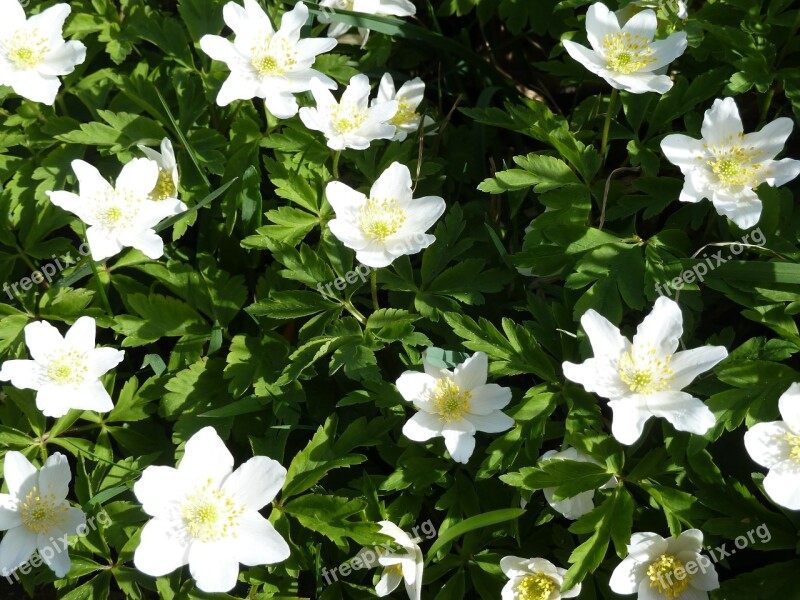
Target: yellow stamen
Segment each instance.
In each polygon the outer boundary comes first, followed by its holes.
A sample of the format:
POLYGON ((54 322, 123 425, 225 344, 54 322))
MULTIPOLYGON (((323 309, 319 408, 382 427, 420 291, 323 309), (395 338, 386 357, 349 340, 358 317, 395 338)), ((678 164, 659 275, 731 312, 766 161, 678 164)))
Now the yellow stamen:
POLYGON ((397 232, 406 220, 405 211, 397 206, 397 201, 393 199, 386 199, 382 200, 370 198, 361 210, 358 219, 358 224, 365 235, 376 241, 383 241, 389 236, 397 232))
POLYGON ((602 50, 609 68, 617 73, 628 74, 642 70, 656 60, 650 47, 651 39, 642 37, 638 34, 621 33, 607 34, 603 37, 602 50))
POLYGON ((618 365, 618 374, 623 383, 629 386, 631 392, 641 394, 650 394, 670 389, 670 383, 674 380, 673 371, 669 365, 672 356, 660 357, 654 348, 644 349, 634 349, 620 357, 618 365))
POLYGON ((517 600, 549 600, 553 591, 558 588, 557 583, 550 577, 541 573, 535 573, 537 574, 527 575, 521 580, 516 589, 517 595, 517 600))
POLYGON ((656 588, 658 593, 670 600, 676 600, 687 589, 690 580, 692 576, 685 571, 683 563, 678 560, 675 556, 667 554, 663 554, 651 564, 648 569, 647 574, 650 580, 650 588, 656 588), (680 569, 681 573, 675 573, 680 569))
POLYGON ((461 420, 465 414, 469 413, 471 394, 469 390, 461 390, 454 380, 448 377, 437 379, 431 399, 435 412, 440 415, 440 420, 449 423, 461 420))
POLYGON ((66 501, 57 501, 53 494, 42 494, 35 485, 19 503, 19 511, 23 525, 33 532, 40 534, 45 533, 58 526, 62 525, 70 508, 66 501))
POLYGON ((235 503, 232 499, 220 490, 213 487, 213 481, 209 478, 205 484, 195 489, 192 494, 187 497, 181 508, 185 527, 187 532, 192 538, 205 542, 217 541, 227 537, 236 537, 236 531, 241 517, 244 512, 244 507, 235 503))

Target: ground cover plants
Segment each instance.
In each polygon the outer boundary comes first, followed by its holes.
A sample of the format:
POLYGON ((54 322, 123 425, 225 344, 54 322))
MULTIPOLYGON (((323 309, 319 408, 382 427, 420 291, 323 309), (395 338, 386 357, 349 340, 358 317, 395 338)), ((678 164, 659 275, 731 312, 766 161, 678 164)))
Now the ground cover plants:
POLYGON ((798 369, 800 294, 800 142, 800 7, 790 0, 607 0, 325 0, 313 2, 226 0, 0 0, 0 463, 0 592, 3 598, 86 600, 124 599, 423 598, 714 600, 800 598, 800 373, 798 369))

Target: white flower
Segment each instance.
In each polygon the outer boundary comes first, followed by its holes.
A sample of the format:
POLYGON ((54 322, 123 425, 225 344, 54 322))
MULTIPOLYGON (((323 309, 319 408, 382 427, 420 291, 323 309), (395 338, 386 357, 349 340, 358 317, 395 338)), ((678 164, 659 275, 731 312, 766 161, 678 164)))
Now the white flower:
POLYGON ((567 378, 582 385, 588 391, 608 399, 613 412, 612 433, 619 442, 629 445, 635 443, 641 435, 646 421, 653 416, 666 418, 677 430, 703 435, 715 424, 715 417, 702 401, 681 390, 692 382, 696 376, 712 368, 727 356, 726 348, 719 346, 707 346, 690 350, 676 352, 682 331, 682 315, 677 303, 661 295, 656 301, 652 311, 639 326, 631 344, 609 321, 593 310, 586 311, 581 320, 595 355, 581 364, 563 362, 563 371, 567 378))
POLYGON ((7 360, 0 369, 0 380, 9 381, 16 388, 37 390, 36 399, 37 408, 46 416, 61 417, 71 409, 107 412, 113 408, 113 402, 100 380, 104 374, 118 365, 124 359, 124 352, 108 347, 95 348, 95 321, 92 317, 84 316, 76 320, 63 338, 55 327, 44 321, 30 323, 24 327, 25 340, 32 360, 7 360))
POLYGON ((79 41, 65 42, 62 36, 62 27, 72 8, 66 3, 56 4, 27 19, 22 5, 16 0, 0 0, 0 13, 2 17, 0 28, 0 84, 12 87, 14 92, 30 100, 52 105, 60 87, 59 76, 73 72, 76 65, 84 62, 87 48, 79 41))
POLYGON ((125 247, 135 247, 153 260, 163 256, 164 243, 152 228, 165 218, 178 214, 187 209, 183 203, 173 198, 156 201, 148 199, 159 181, 159 166, 154 160, 139 158, 131 161, 124 166, 114 186, 105 181, 96 168, 82 160, 74 160, 71 164, 79 182, 80 195, 64 191, 50 191, 46 192, 54 204, 76 215, 89 226, 87 230, 87 241, 90 245, 92 258, 98 261, 116 255, 125 247))
POLYGON ((64 577, 72 568, 65 536, 74 535, 81 526, 85 526, 85 515, 80 509, 71 507, 67 499, 71 477, 70 467, 65 456, 57 452, 50 456, 39 471, 18 451, 8 451, 5 456, 3 470, 9 494, 0 494, 0 530, 8 530, 0 543, 0 573, 5 576, 25 564, 35 551, 58 578, 64 577))
POLYGON ((381 528, 379 532, 392 538, 395 544, 399 545, 401 552, 387 551, 377 546, 374 551, 364 552, 369 549, 362 550, 361 556, 368 554, 377 558, 373 561, 364 561, 368 568, 380 565, 384 567, 379 581, 375 587, 376 592, 379 597, 383 597, 393 592, 404 580, 406 591, 410 600, 420 600, 422 587, 423 563, 423 555, 418 545, 401 528, 389 521, 380 521, 381 528))
MULTIPOLYGON (((588 490, 571 497, 556 501, 553 498, 556 487, 542 489, 546 500, 552 508, 567 518, 575 520, 594 509, 593 499, 595 490, 588 490)), ((551 450, 543 454, 538 460, 539 462, 556 459, 563 460, 570 460, 580 462, 589 462, 600 465, 594 458, 571 447, 569 447, 562 451, 551 450)), ((607 489, 616 487, 617 481, 615 477, 611 477, 600 489, 607 489)))
POLYGON ((404 399, 413 403, 419 411, 404 425, 403 432, 410 440, 422 442, 434 437, 443 436, 447 450, 455 461, 466 464, 474 451, 475 443, 474 435, 476 431, 495 433, 507 430, 514 425, 514 420, 500 411, 511 401, 511 389, 494 384, 487 384, 488 362, 486 354, 478 351, 452 371, 434 366, 423 358, 425 372, 405 371, 395 383, 404 399))
MULTIPOLYGON (((166 200, 164 199, 177 200, 179 176, 174 150, 171 142, 168 138, 164 138, 161 143, 160 147, 161 153, 139 144, 138 148, 151 160, 157 163, 159 169, 158 180, 155 186, 149 194, 148 199, 155 201, 166 200)), ((181 213, 186 210, 186 206, 182 203, 181 213)))
POLYGON ((731 97, 715 100, 711 109, 705 112, 701 129, 702 139, 698 140, 682 134, 670 134, 661 141, 661 147, 668 160, 680 168, 686 179, 679 200, 685 202, 697 202, 705 198, 710 199, 718 213, 731 219, 738 227, 745 229, 754 226, 760 218, 762 203, 753 189, 764 183, 778 187, 800 175, 800 161, 791 159, 773 160, 783 147, 793 128, 793 120, 783 117, 772 121, 757 132, 745 134, 735 101, 731 97))
POLYGON ((377 98, 372 101, 373 106, 392 101, 397 101, 398 105, 397 113, 387 122, 396 127, 393 141, 404 141, 408 135, 416 133, 422 124, 423 129, 430 127, 434 122, 432 118, 426 115, 424 119, 416 110, 424 97, 425 83, 419 78, 414 78, 404 83, 399 90, 395 90, 395 85, 391 74, 385 73, 380 81, 377 98))
POLYGON ((389 101, 369 108, 370 85, 366 75, 359 74, 352 77, 339 102, 337 102, 329 90, 319 80, 311 80, 311 91, 316 103, 316 108, 304 107, 299 110, 299 115, 303 123, 310 129, 323 132, 327 139, 328 148, 339 151, 348 148, 362 150, 367 149, 372 141, 378 139, 393 139, 396 127, 388 122, 397 113, 398 101, 389 101))
POLYGON ((671 62, 683 54, 688 44, 685 32, 677 32, 662 40, 654 40, 658 18, 653 10, 644 10, 637 13, 621 27, 617 16, 603 4, 598 2, 589 7, 586 17, 586 33, 592 50, 567 39, 562 42, 569 55, 590 71, 605 79, 612 87, 634 93, 656 92, 663 94, 673 86, 672 80, 663 73, 671 62))
POLYGON ((665 539, 653 532, 634 533, 628 546, 628 555, 613 571, 609 584, 611 589, 618 594, 637 594, 638 600, 708 600, 708 591, 719 588, 718 576, 710 559, 700 553, 704 536, 698 529, 690 529, 675 537, 665 539))
POLYGON ((187 441, 184 455, 177 469, 164 466, 148 466, 134 486, 134 492, 144 511, 153 518, 143 528, 140 543, 134 554, 134 564, 138 570, 155 577, 164 576, 187 563, 199 589, 206 592, 227 592, 236 585, 240 563, 249 566, 278 563, 290 555, 289 546, 268 520, 259 514, 260 510, 272 501, 280 490, 286 477, 286 471, 278 462, 263 456, 252 457, 233 472, 233 457, 213 428, 209 426, 200 430, 187 441))
POLYGON ((200 41, 201 49, 212 58, 226 63, 231 73, 218 92, 217 105, 224 106, 235 100, 246 100, 256 97, 263 98, 267 109, 277 118, 285 119, 294 116, 299 109, 293 94, 308 91, 313 78, 318 79, 324 87, 334 89, 338 86, 333 80, 312 68, 317 55, 330 51, 337 45, 336 39, 328 38, 300 39, 300 31, 308 17, 308 10, 302 2, 298 2, 292 10, 284 13, 279 31, 275 31, 267 15, 255 0, 244 0, 244 8, 233 2, 228 2, 223 8, 224 21, 235 33, 234 43, 215 35, 204 35, 200 41))
MULTIPOLYGON (((331 23, 326 34, 335 38, 348 32, 352 26, 350 24, 335 20, 330 14, 325 14, 324 9, 344 10, 382 16, 392 16, 401 17, 412 16, 416 14, 416 8, 410 0, 321 0, 319 4, 322 10, 318 18, 320 23, 331 23)), ((368 42, 369 28, 359 27, 358 31, 362 39, 362 47, 368 42)))
POLYGON ((800 383, 793 383, 779 399, 779 411, 784 420, 755 424, 744 436, 745 447, 753 460, 769 470, 763 482, 766 493, 775 503, 792 510, 800 510, 800 383))
POLYGON ((568 591, 562 593, 561 588, 566 570, 555 566, 550 561, 540 558, 524 558, 513 556, 506 556, 501 559, 500 566, 503 572, 509 579, 503 588, 501 594, 502 600, 557 600, 576 597, 580 592, 582 585, 578 584, 568 591))
POLYGON ((429 196, 412 199, 412 183, 409 168, 395 161, 380 175, 371 188, 369 197, 340 182, 330 182, 326 187, 326 195, 337 216, 328 223, 332 234, 349 248, 356 250, 356 259, 363 264, 376 268, 388 266, 396 257, 414 254, 427 247, 435 241, 435 236, 425 233, 445 211, 445 202, 441 197, 429 196))

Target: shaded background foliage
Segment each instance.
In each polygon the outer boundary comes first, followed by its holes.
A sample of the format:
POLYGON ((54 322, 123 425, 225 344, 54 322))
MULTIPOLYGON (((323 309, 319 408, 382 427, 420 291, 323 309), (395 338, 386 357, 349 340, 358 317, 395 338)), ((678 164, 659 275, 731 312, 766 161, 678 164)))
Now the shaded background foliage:
MULTIPOLYGON (((678 204, 682 175, 660 155, 659 141, 672 130, 698 137, 703 112, 717 96, 735 95, 748 132, 779 116, 800 117, 800 9, 790 0, 727 0, 690 4, 686 23, 662 5, 663 26, 687 30, 690 49, 673 65, 675 85, 665 96, 622 94, 622 109, 614 113, 606 159, 598 151, 611 90, 564 54, 561 37, 582 35, 585 0, 453 0, 417 3, 416 19, 364 18, 374 32, 364 49, 342 43, 315 66, 342 84, 358 71, 377 81, 387 69, 398 83, 417 75, 427 83, 425 110, 440 124, 437 134, 343 153, 340 179, 364 189, 395 159, 409 166, 417 184, 415 195, 440 194, 449 204, 430 249, 378 272, 381 310, 372 311, 368 285, 353 284, 329 299, 315 289, 354 268, 353 256, 324 226, 334 216, 322 193, 331 176, 331 155, 323 140, 295 119, 276 122, 257 100, 219 108, 213 101, 227 71, 198 50, 199 37, 222 32, 221 0, 140 1, 74 0, 65 33, 87 44, 87 59, 65 82, 54 107, 37 106, 0 89, 0 279, 12 283, 81 244, 81 223, 47 201, 46 190, 75 188, 69 161, 82 157, 111 177, 145 145, 172 138, 179 158, 182 200, 201 207, 161 234, 171 243, 159 262, 130 249, 104 266, 97 281, 85 265, 70 266, 54 284, 39 286, 1 304, 0 349, 4 358, 24 356, 23 327, 33 319, 70 323, 85 313, 98 319, 100 344, 125 348, 126 360, 105 379, 117 406, 108 415, 76 412, 50 423, 34 408, 33 392, 2 387, 0 444, 32 457, 60 450, 73 456, 74 498, 91 514, 105 507, 114 523, 78 542, 70 578, 55 583, 58 598, 202 598, 185 572, 154 580, 134 571, 130 561, 145 517, 129 490, 143 467, 173 463, 175 447, 209 423, 227 440, 238 461, 264 453, 290 468, 288 480, 271 518, 292 546, 292 558, 277 566, 250 568, 232 597, 369 597, 373 573, 361 571, 327 587, 319 572, 351 558, 362 545, 380 542, 375 521, 388 517, 406 528, 431 518, 441 536, 461 522, 467 527, 428 554, 425 595, 434 598, 497 597, 504 580, 497 563, 503 555, 542 556, 570 569, 572 582, 585 578, 581 598, 612 598, 607 581, 633 531, 673 532, 698 526, 712 547, 766 522, 773 537, 718 564, 723 584, 717 598, 800 598, 796 585, 799 516, 772 505, 759 490, 762 479, 741 443, 746 424, 778 418, 777 399, 798 374, 800 292, 798 183, 760 191, 765 249, 750 249, 681 291, 686 345, 722 344, 730 357, 689 388, 714 410, 719 424, 703 438, 674 431, 667 423, 651 422, 641 442, 624 449, 610 437, 606 404, 563 380, 559 363, 589 355, 577 319, 591 307, 629 331, 657 297, 655 287, 700 261, 692 256, 707 244, 739 241, 744 233, 716 214, 709 202, 678 204), (519 426, 499 436, 480 435, 472 461, 464 467, 446 459, 441 440, 413 445, 399 433, 408 411, 392 382, 431 345, 461 352, 481 350, 489 354, 491 375, 515 392, 509 411, 519 426), (622 480, 618 489, 596 494, 596 510, 572 525, 551 510, 536 489, 555 483, 572 492, 599 486, 614 471, 622 480), (532 468, 539 454, 564 442, 595 455, 607 468, 547 473, 532 468), (108 315, 96 292, 103 285, 114 311, 108 315)), ((52 573, 38 568, 10 592, 50 598, 52 573)), ((291 4, 267 3, 274 22, 291 4)), ((796 133, 784 155, 800 157, 796 133)))

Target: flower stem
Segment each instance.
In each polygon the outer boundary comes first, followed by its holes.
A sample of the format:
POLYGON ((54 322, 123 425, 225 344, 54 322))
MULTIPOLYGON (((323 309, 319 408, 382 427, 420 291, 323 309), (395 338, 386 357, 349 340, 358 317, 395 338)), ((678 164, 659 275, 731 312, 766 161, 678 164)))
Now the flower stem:
POLYGON ((362 313, 349 301, 344 301, 343 305, 357 320, 360 324, 364 325, 366 323, 366 319, 362 313))
POLYGON ((371 291, 373 307, 374 310, 379 310, 379 305, 377 293, 377 269, 372 269, 370 275, 371 291))
POLYGON ((603 130, 602 135, 600 154, 604 159, 606 150, 611 121, 616 111, 616 103, 619 93, 617 89, 613 88, 610 98, 603 130))
POLYGON ((89 248, 88 256, 86 257, 88 261, 92 271, 99 295, 109 317, 114 317, 113 312, 101 281, 99 277, 99 273, 97 268, 97 264, 91 256, 91 248, 88 241, 88 237, 85 235, 86 229, 84 224, 84 236, 86 240, 87 247, 89 248))
POLYGON ((339 160, 341 155, 341 151, 335 151, 333 158, 333 164, 332 168, 333 176, 337 181, 339 178, 339 168, 338 170, 339 160))

